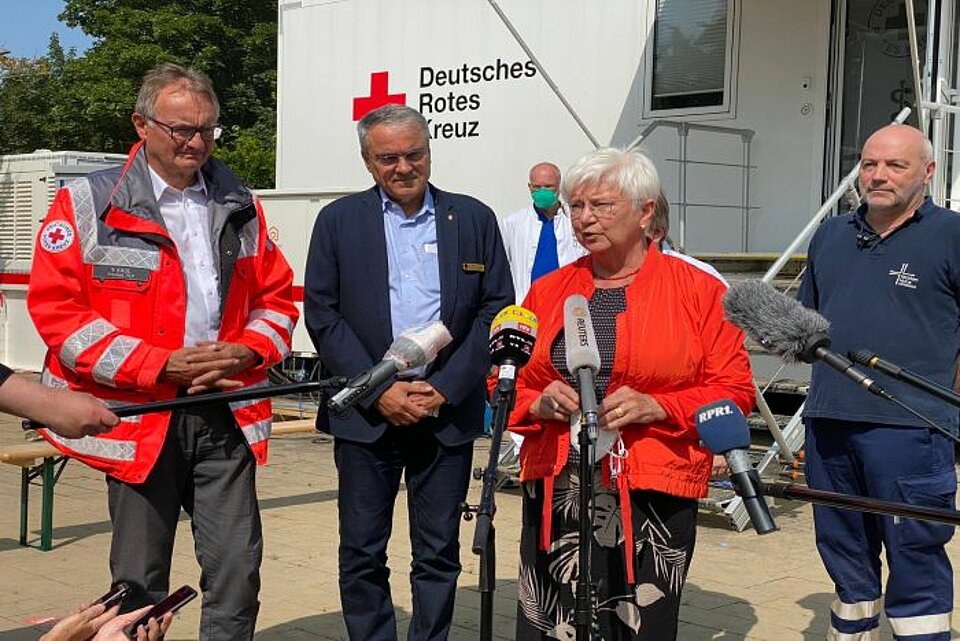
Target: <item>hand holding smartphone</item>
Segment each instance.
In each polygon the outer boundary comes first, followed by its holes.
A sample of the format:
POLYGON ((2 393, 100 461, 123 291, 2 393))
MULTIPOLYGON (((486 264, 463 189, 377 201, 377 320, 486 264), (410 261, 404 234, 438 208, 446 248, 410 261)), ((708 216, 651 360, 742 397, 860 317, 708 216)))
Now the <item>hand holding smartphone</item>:
POLYGON ((137 639, 137 631, 140 626, 146 626, 150 619, 155 619, 159 622, 167 613, 174 613, 192 600, 197 596, 197 592, 189 586, 185 585, 169 595, 163 600, 155 605, 145 614, 139 619, 125 628, 124 633, 129 639, 137 639))
POLYGON ((124 582, 120 582, 109 591, 100 597, 90 605, 103 604, 106 611, 122 601, 130 593, 131 589, 129 585, 124 582))

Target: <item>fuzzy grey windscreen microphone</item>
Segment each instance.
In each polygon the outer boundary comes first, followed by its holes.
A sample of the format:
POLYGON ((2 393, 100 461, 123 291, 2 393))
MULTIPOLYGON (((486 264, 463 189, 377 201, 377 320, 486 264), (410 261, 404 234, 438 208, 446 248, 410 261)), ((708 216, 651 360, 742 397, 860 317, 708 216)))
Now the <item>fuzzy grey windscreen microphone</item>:
POLYGON ((748 280, 733 285, 724 296, 723 304, 727 319, 768 350, 791 362, 813 362, 815 348, 828 345, 829 322, 821 315, 803 306, 799 301, 780 292, 766 282, 759 280, 748 280))

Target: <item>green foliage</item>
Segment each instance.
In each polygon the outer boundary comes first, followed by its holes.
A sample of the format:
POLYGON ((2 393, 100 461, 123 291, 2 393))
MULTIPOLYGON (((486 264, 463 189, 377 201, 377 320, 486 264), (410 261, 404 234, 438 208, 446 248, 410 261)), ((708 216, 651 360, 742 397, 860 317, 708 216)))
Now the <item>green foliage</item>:
POLYGON ((274 141, 276 93, 276 3, 259 0, 68 0, 60 17, 67 25, 78 27, 93 38, 95 44, 80 58, 73 50, 65 52, 54 33, 46 56, 32 60, 0 58, 0 153, 27 153, 39 148, 82 150, 125 153, 137 138, 130 120, 142 76, 163 60, 194 67, 210 75, 221 102, 221 120, 226 132, 217 153, 254 187, 271 187, 274 183, 274 141))
POLYGON ((214 154, 229 166, 253 188, 272 188, 274 184, 275 157, 274 130, 268 123, 258 123, 252 127, 244 130, 234 126, 230 136, 233 140, 230 146, 219 147, 214 154))

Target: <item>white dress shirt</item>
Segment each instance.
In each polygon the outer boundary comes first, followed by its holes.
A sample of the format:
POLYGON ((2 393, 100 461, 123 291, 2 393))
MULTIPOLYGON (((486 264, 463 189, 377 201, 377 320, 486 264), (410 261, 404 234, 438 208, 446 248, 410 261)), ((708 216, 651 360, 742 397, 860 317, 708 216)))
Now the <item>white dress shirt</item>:
POLYGON ((151 167, 150 172, 155 196, 166 227, 177 248, 184 274, 187 298, 184 346, 193 346, 202 341, 214 341, 218 338, 220 322, 220 300, 218 276, 210 236, 207 186, 201 174, 197 173, 197 182, 183 191, 177 190, 165 182, 151 167))
MULTIPOLYGON (((526 207, 499 219, 501 233, 510 267, 515 291, 517 304, 522 304, 531 284, 531 273, 536 255, 542 225, 532 203, 526 207)), ((574 234, 569 214, 562 204, 553 219, 554 231, 557 242, 557 254, 559 266, 567 265, 587 253, 577 240, 574 234)))

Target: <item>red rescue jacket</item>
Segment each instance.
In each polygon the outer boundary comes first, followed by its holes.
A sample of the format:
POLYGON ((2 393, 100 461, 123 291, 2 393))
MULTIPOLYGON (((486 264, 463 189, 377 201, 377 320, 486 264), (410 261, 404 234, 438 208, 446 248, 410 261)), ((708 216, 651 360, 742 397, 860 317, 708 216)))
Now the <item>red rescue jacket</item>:
MULTIPOLYGON (((187 299, 185 279, 177 249, 167 231, 155 199, 143 144, 134 145, 123 168, 103 170, 69 183, 59 191, 38 235, 27 297, 29 313, 48 348, 41 381, 48 385, 86 391, 114 405, 174 399, 178 387, 157 380, 171 353, 183 346, 187 299)), ((235 376, 247 386, 267 385, 266 369, 282 360, 289 352, 293 330, 299 315, 292 298, 292 269, 269 238, 260 202, 223 163, 211 158, 201 169, 208 189, 211 231, 221 288, 219 340, 244 344, 261 357, 260 365, 235 376)), ((40 432, 62 452, 120 480, 135 483, 144 481, 155 463, 165 438, 170 412, 125 418, 117 428, 102 436, 68 440, 45 429, 40 432)), ((231 403, 231 409, 259 464, 265 463, 272 416, 270 399, 231 403)))

